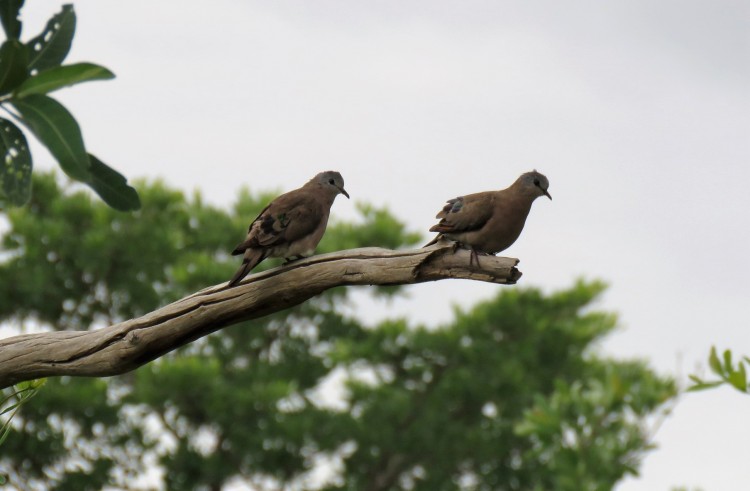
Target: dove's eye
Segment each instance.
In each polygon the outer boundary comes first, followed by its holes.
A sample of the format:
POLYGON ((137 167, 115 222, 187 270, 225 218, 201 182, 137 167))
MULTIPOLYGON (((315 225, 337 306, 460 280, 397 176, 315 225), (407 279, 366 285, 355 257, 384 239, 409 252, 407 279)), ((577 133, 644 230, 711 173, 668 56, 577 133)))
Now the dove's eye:
POLYGON ((540 186, 540 181, 537 179, 533 179, 535 180, 533 182, 535 186, 540 186))
POLYGON ((335 183, 333 179, 330 179, 328 182, 329 184, 334 185, 335 183))

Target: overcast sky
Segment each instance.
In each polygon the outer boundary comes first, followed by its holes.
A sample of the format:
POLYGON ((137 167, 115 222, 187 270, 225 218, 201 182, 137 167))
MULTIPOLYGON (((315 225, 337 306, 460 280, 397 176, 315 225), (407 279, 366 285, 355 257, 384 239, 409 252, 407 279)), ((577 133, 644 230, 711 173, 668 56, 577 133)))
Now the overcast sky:
MULTIPOLYGON (((66 90, 58 95, 80 121, 88 149, 129 177, 160 177, 187 191, 198 187, 213 204, 229 205, 243 184, 256 190, 296 188, 320 170, 340 170, 353 199, 387 206, 412 228, 426 232, 445 199, 467 193, 506 187, 522 172, 535 168, 548 176, 554 201, 536 201, 521 239, 504 254, 521 258, 522 284, 551 289, 569 286, 576 277, 604 279, 612 285, 599 307, 620 312, 622 329, 602 347, 614 356, 647 358, 662 373, 686 375, 704 363, 711 344, 750 355, 749 288, 750 202, 750 2, 690 0, 554 1, 280 1, 216 0, 212 2, 77 0, 78 30, 69 61, 95 61, 115 71, 117 79, 66 90)), ((665 490, 680 485, 715 491, 740 489, 750 481, 750 398, 728 390, 685 395, 656 435, 659 448, 646 458, 641 477, 624 480, 618 491, 665 490)), ((446 281, 409 288, 411 298, 376 307, 363 300, 362 316, 404 315, 429 325, 450 321, 453 304, 468 306, 504 287, 473 282, 446 281)), ((34 35, 60 7, 59 1, 33 0, 24 7, 24 38, 34 35)), ((333 217, 354 217, 354 203, 339 198, 333 208, 333 217)), ((49 169, 49 155, 36 148, 35 166, 49 169)), ((228 236, 228 249, 238 240, 228 236)))

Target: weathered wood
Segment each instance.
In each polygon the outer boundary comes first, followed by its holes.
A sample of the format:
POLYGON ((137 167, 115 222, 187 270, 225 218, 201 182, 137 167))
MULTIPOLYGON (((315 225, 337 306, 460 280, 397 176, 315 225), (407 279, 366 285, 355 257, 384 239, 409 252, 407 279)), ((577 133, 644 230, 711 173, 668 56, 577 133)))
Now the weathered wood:
POLYGON ((522 274, 516 269, 517 259, 480 255, 480 265, 471 266, 469 251, 457 248, 450 242, 441 242, 423 249, 395 251, 377 248, 361 248, 314 256, 250 276, 234 288, 227 289, 224 284, 207 288, 143 316, 94 331, 61 331, 20 335, 0 340, 0 389, 22 381, 51 376, 109 376, 125 373, 185 344, 231 324, 263 316, 292 307, 328 289, 343 285, 403 285, 452 278, 468 279, 503 284, 514 284, 522 274))

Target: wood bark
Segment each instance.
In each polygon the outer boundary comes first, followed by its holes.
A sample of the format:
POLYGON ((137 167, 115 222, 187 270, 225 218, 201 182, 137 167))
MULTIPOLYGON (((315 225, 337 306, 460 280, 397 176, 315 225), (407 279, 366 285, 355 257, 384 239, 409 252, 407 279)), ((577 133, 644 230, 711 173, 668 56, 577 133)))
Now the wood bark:
POLYGON ((453 242, 442 241, 432 246, 414 250, 391 250, 376 248, 362 248, 315 256, 249 276, 238 286, 227 289, 225 284, 209 287, 143 316, 93 331, 58 331, 20 335, 0 340, 0 389, 22 381, 51 376, 82 376, 97 377, 118 375, 132 370, 194 340, 234 323, 263 316, 295 306, 328 289, 344 285, 404 285, 453 278, 476 280, 501 284, 514 284, 522 275, 516 268, 518 259, 481 255, 479 264, 470 265, 470 251, 455 247, 453 242))

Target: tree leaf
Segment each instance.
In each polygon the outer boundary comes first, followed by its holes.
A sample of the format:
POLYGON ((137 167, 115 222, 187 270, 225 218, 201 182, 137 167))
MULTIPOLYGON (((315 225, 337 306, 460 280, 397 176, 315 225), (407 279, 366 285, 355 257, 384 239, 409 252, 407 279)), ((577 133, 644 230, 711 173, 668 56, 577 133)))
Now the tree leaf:
POLYGON ((35 75, 25 80, 15 91, 14 96, 20 98, 33 94, 44 94, 64 87, 73 85, 88 81, 112 79, 116 76, 105 67, 90 63, 78 63, 69 65, 61 66, 42 71, 35 75))
POLYGON ((18 40, 12 39, 4 42, 0 48, 0 95, 8 93, 14 89, 28 77, 28 72, 27 68, 28 60, 26 49, 18 40))
POLYGON ((8 39, 18 39, 21 34, 22 24, 19 18, 19 12, 24 3, 24 0, 3 0, 0 3, 0 19, 8 39))
POLYGON ((740 362, 738 372, 744 382, 743 385, 747 392, 747 389, 750 389, 750 387, 748 387, 747 378, 747 372, 744 364, 740 362))
POLYGON ((728 380, 733 387, 742 392, 747 392, 747 380, 740 371, 734 371, 728 375, 728 380))
POLYGON ((702 379, 695 375, 691 374, 689 374, 688 377, 690 380, 696 384, 701 384, 705 382, 702 379))
POLYGON ((722 381, 714 381, 710 382, 705 382, 697 383, 687 388, 687 391, 690 392, 704 390, 716 387, 724 383, 722 381))
POLYGON ((46 378, 47 377, 43 378, 36 379, 29 381, 29 384, 32 389, 38 389, 42 387, 47 383, 48 379, 46 378))
POLYGON ((731 350, 728 349, 724 351, 723 355, 724 365, 724 369, 727 374, 731 375, 733 371, 732 354, 731 350))
POLYGON ((20 406, 23 402, 22 400, 20 401, 15 403, 5 408, 1 411, 0 410, 0 415, 2 415, 14 410, 15 409, 20 406))
POLYGON ((21 120, 48 149, 58 161, 63 171, 71 177, 79 181, 90 182, 91 178, 89 157, 86 152, 79 126, 72 115, 65 107, 55 100, 45 95, 34 94, 21 99, 13 99, 11 102, 21 115, 21 120))
POLYGON ((72 4, 67 4, 62 6, 62 11, 51 18, 42 32, 26 43, 29 54, 29 70, 43 70, 60 65, 69 52, 76 26, 76 17, 72 4))
POLYGON ((132 187, 127 184, 127 179, 120 173, 105 164, 94 155, 89 154, 91 165, 90 171, 93 177, 89 184, 105 202, 113 208, 122 211, 131 211, 140 209, 141 204, 137 191, 132 187))
POLYGON ((748 392, 748 387, 747 376, 746 371, 744 365, 740 364, 739 369, 735 371, 731 371, 728 375, 728 380, 730 384, 738 390, 742 392, 748 392))
POLYGON ((720 360, 719 360, 715 346, 712 346, 710 353, 709 360, 709 365, 713 372, 719 375, 723 375, 723 371, 720 360))
POLYGON ((9 120, 0 118, 0 193, 3 199, 15 206, 20 206, 27 202, 31 194, 31 182, 32 160, 27 141, 21 130, 9 120))
POLYGON ((8 435, 10 430, 10 425, 8 424, 3 426, 0 430, 0 446, 4 442, 8 435))

